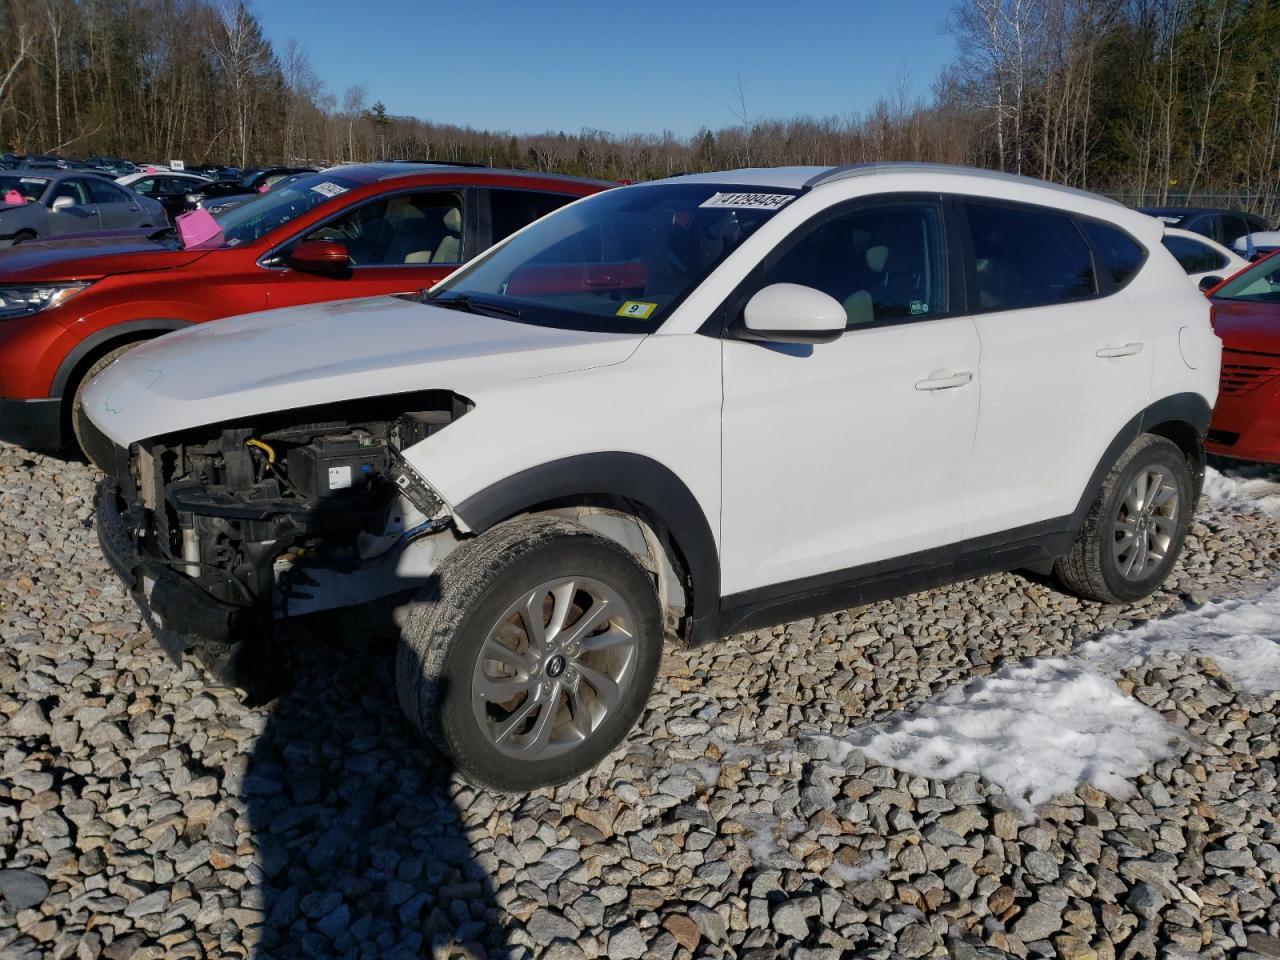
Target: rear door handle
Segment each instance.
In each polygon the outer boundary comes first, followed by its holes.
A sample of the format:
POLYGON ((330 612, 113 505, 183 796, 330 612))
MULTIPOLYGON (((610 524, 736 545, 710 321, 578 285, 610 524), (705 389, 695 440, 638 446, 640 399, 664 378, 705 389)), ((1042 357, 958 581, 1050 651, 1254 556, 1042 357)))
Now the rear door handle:
POLYGON ((961 371, 953 374, 929 378, 916 382, 915 389, 921 391, 931 391, 955 388, 967 385, 974 379, 971 371, 961 371))
POLYGON ((1118 358, 1130 356, 1140 353, 1144 346, 1142 342, 1130 342, 1119 346, 1104 347, 1096 351, 1096 356, 1100 358, 1107 359, 1118 358))

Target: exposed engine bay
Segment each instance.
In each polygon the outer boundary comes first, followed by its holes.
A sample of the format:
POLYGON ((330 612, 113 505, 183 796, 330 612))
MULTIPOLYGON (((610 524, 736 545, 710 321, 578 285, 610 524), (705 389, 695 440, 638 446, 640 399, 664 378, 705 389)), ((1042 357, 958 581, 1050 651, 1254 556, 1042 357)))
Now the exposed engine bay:
MULTIPOLYGON (((442 500, 401 454, 469 411, 471 402, 450 392, 432 391, 296 410, 262 417, 253 423, 225 423, 144 441, 120 452, 117 478, 104 484, 99 513, 104 549, 118 572, 123 572, 169 639, 168 648, 206 641, 231 645, 271 630, 271 621, 296 612, 345 605, 362 599, 359 583, 339 596, 325 597, 325 576, 385 567, 414 538, 447 530, 452 520, 442 500)), ((394 578, 384 578, 383 591, 394 589, 394 578)))

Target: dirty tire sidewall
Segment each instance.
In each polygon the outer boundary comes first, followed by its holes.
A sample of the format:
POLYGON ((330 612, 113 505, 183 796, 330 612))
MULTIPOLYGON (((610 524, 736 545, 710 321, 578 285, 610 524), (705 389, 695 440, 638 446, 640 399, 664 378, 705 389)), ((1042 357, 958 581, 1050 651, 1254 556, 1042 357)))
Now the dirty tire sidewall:
POLYGON ((397 659, 397 685, 402 707, 412 723, 455 763, 461 773, 476 784, 502 791, 526 791, 571 780, 596 765, 625 738, 645 708, 661 660, 663 636, 659 606, 651 577, 623 547, 576 524, 553 517, 531 517, 505 523, 451 553, 410 613, 401 639, 397 659), (637 636, 635 671, 619 705, 582 746, 548 759, 521 761, 495 750, 475 721, 471 702, 473 670, 483 641, 500 616, 519 594, 555 577, 581 575, 600 580, 618 592, 631 609, 637 636))
MULTIPOLYGON (((86 419, 83 410, 83 392, 85 387, 103 370, 118 358, 144 341, 136 341, 113 349, 94 362, 75 386, 70 411, 70 420, 76 448, 85 458, 91 460, 82 440, 86 419)), ((98 468, 109 472, 113 466, 94 463, 98 468)))
POLYGON ((1162 437, 1144 434, 1135 441, 1109 473, 1102 489, 1091 508, 1081 531, 1069 554, 1058 562, 1055 571, 1064 584, 1080 595, 1103 602, 1120 603, 1134 602, 1148 596, 1160 587, 1178 560, 1195 507, 1193 479, 1185 455, 1174 443, 1162 437), (1113 541, 1116 517, 1125 494, 1136 475, 1151 466, 1161 466, 1177 485, 1179 501, 1178 523, 1165 558, 1147 577, 1135 580, 1124 577, 1113 554, 1113 541))

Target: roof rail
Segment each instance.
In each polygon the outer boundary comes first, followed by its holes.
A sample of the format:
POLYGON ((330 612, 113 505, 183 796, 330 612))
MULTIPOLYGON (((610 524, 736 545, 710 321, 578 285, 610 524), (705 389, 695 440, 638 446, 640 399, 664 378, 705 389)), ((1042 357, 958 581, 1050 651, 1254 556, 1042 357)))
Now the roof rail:
POLYGON ((903 161, 883 161, 848 164, 834 167, 812 177, 803 185, 808 189, 824 184, 855 177, 882 173, 909 172, 950 174, 1036 186, 1074 195, 1103 201, 1122 206, 1118 201, 1089 191, 1021 175, 956 164, 903 161))

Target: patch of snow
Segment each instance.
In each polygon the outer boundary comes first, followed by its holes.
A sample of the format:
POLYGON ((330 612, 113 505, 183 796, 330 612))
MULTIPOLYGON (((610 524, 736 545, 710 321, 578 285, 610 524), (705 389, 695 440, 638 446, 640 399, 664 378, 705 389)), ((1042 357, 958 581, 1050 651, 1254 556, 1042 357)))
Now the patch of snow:
POLYGON ((1212 467, 1206 467, 1204 492, 1215 505, 1232 509, 1247 509, 1258 510, 1274 517, 1280 517, 1280 475, 1275 467, 1250 464, 1233 464, 1226 474, 1212 467))
POLYGON ((1104 670, 1115 671, 1142 664, 1154 653, 1172 651, 1210 657, 1244 689, 1255 694, 1264 694, 1280 691, 1280 587, 1259 597, 1212 603, 1163 620, 1155 620, 1120 633, 1109 634, 1082 644, 1073 652, 1104 670))
POLYGON ((855 732, 842 743, 833 744, 836 757, 856 749, 879 762, 919 776, 946 780, 971 771, 1000 786, 1030 821, 1036 806, 1087 782, 1121 800, 1134 795, 1130 779, 1171 753, 1181 734, 1153 711, 1124 694, 1110 679, 1079 661, 1042 657, 1004 668, 996 673, 942 693, 914 711, 855 732))
POLYGON ((876 852, 867 859, 858 864, 851 866, 844 865, 838 861, 831 866, 834 871, 845 883, 852 885, 875 879, 886 873, 890 867, 889 862, 881 852, 876 852))
POLYGON ((789 842, 805 829, 805 823, 795 820, 784 821, 775 815, 766 813, 754 813, 733 817, 747 829, 745 837, 747 849, 756 865, 780 866, 789 865, 794 859, 789 852, 789 842), (783 862, 778 862, 779 856, 783 862))

